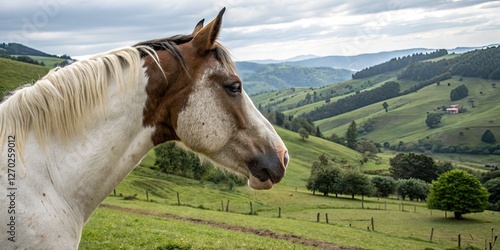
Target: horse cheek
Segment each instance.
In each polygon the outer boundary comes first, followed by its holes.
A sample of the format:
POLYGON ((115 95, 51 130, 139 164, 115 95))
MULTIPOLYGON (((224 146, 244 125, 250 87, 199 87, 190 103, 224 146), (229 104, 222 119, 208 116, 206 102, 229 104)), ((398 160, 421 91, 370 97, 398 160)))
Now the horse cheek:
POLYGON ((182 142, 190 148, 195 151, 205 154, 209 156, 222 148, 229 140, 234 126, 231 123, 231 119, 221 106, 213 97, 210 90, 205 88, 199 88, 191 94, 189 98, 186 106, 179 115, 178 120, 178 129, 177 133, 182 142))

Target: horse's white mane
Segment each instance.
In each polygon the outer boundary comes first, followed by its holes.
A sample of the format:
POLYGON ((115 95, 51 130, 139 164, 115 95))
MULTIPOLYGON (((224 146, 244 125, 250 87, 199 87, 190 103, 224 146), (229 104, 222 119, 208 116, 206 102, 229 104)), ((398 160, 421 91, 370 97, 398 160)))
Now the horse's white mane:
POLYGON ((158 64, 158 58, 156 52, 147 46, 127 47, 97 55, 87 60, 77 62, 63 68, 52 70, 45 76, 31 86, 21 88, 17 90, 0 104, 0 153, 8 136, 15 136, 17 150, 21 157, 28 131, 32 131, 43 149, 47 138, 54 137, 64 143, 74 136, 82 133, 85 126, 90 118, 88 114, 95 113, 105 115, 106 109, 108 85, 112 80, 116 83, 120 93, 125 93, 127 89, 133 89, 140 79, 141 59, 141 52, 151 55, 158 64))

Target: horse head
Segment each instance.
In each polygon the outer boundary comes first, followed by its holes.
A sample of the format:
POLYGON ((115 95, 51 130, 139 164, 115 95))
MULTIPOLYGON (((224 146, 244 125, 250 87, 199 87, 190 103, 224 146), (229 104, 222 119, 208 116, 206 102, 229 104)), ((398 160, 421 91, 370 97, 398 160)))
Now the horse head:
POLYGON ((144 111, 144 126, 154 126, 155 130, 152 139, 155 145, 172 140, 178 140, 190 149, 207 157, 227 169, 248 178, 249 186, 256 189, 268 189, 283 179, 289 159, 287 149, 283 142, 267 119, 258 111, 244 90, 242 82, 236 71, 235 66, 224 46, 217 39, 221 28, 223 8, 216 18, 205 26, 201 20, 190 35, 178 36, 166 39, 158 39, 137 44, 136 46, 147 46, 157 51, 157 57, 150 54, 144 55, 148 84, 146 89, 148 98, 144 111))

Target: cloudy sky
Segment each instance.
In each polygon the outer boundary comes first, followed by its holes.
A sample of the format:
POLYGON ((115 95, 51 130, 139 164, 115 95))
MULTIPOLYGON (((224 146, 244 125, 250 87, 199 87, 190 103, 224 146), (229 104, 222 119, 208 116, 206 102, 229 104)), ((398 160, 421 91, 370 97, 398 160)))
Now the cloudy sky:
POLYGON ((352 55, 410 48, 448 48, 478 46, 500 43, 500 1, 422 0, 417 1, 399 0, 382 1, 368 0, 352 0, 348 1, 332 0, 232 0, 212 1, 190 0, 144 0, 138 1, 116 0, 0 0, 0 42, 18 42, 51 54, 68 54, 72 56, 88 55, 150 39, 190 33, 197 22, 203 18, 210 22, 222 7, 227 7, 220 39, 231 51, 236 60, 283 59, 301 55, 352 55))

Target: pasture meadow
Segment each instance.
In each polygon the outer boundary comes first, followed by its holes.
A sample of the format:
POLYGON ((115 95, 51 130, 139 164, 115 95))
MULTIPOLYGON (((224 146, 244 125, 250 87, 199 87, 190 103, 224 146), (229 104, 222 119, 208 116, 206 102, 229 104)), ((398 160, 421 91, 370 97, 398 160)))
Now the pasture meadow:
POLYGON ((466 214, 464 220, 454 220, 451 212, 446 219, 444 211, 428 210, 425 203, 399 200, 395 198, 381 199, 370 197, 351 199, 345 196, 338 197, 313 195, 304 188, 295 188, 279 185, 269 191, 256 191, 246 187, 238 187, 231 190, 224 186, 190 180, 180 177, 161 174, 154 178, 151 170, 139 166, 116 190, 117 196, 111 195, 104 201, 107 206, 98 209, 85 227, 82 239, 81 249, 107 248, 111 249, 310 249, 311 246, 274 238, 268 234, 287 235, 291 238, 306 239, 321 248, 322 244, 369 249, 447 249, 458 247, 457 236, 461 233, 461 245, 483 248, 485 240, 490 241, 492 232, 498 234, 500 222, 500 213, 488 211, 476 214, 466 214), (116 209, 112 206, 173 216, 177 219, 165 218, 157 214, 142 214, 126 212, 116 209), (246 228, 252 232, 241 232, 241 228, 237 230, 225 229, 201 222, 246 228), (159 189, 148 192, 147 202, 145 190, 153 186, 159 189), (177 204, 177 193, 179 193, 181 206, 177 204), (128 196, 135 196, 130 201, 123 198, 128 196), (429 236, 434 227, 432 242, 429 236), (229 199, 229 212, 225 211, 229 199), (254 213, 250 214, 250 202, 254 213), (373 231, 371 221, 372 217, 374 221, 373 231), (317 223, 318 212, 321 218, 317 223), (327 224, 326 213, 330 219, 327 224), (141 183, 152 184, 147 186, 141 183))

